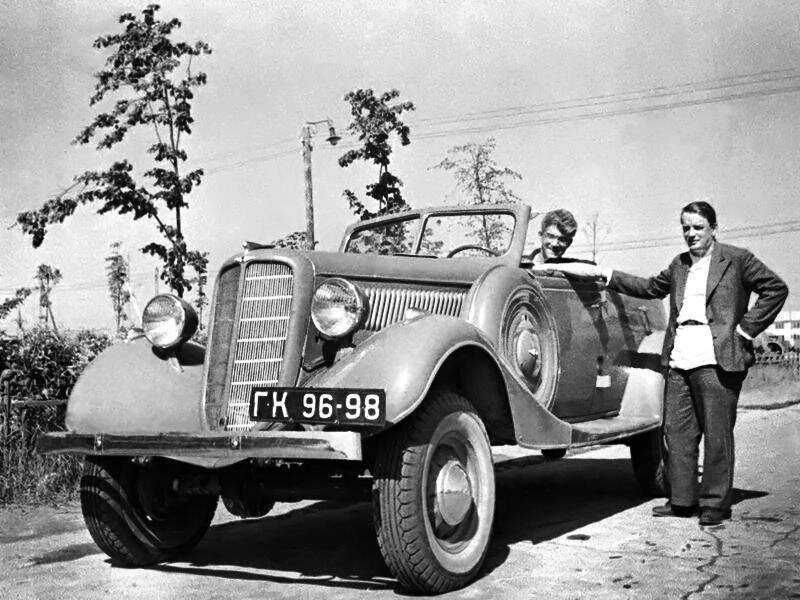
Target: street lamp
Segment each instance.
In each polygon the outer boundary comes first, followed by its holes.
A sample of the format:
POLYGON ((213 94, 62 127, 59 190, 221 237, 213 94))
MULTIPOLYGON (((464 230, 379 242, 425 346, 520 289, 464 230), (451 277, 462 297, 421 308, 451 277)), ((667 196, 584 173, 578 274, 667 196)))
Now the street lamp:
POLYGON ((313 148, 311 139, 318 131, 317 126, 321 124, 327 124, 329 135, 326 139, 333 147, 340 141, 341 137, 336 134, 332 121, 329 118, 321 121, 308 121, 303 125, 301 136, 302 152, 304 164, 305 186, 306 235, 307 245, 308 249, 313 250, 315 246, 313 206, 313 192, 311 162, 311 152, 313 148))

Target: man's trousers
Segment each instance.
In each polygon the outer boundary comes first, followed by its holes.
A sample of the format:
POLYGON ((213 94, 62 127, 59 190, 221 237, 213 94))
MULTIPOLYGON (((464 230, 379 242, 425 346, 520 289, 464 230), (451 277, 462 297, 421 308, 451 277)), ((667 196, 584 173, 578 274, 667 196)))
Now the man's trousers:
POLYGON ((712 508, 727 510, 731 507, 734 470, 734 429, 738 399, 745 372, 726 372, 713 364, 689 370, 670 369, 666 384, 664 428, 667 451, 667 468, 672 505, 712 508), (700 437, 704 439, 704 452, 702 478, 698 488, 698 466, 700 437))

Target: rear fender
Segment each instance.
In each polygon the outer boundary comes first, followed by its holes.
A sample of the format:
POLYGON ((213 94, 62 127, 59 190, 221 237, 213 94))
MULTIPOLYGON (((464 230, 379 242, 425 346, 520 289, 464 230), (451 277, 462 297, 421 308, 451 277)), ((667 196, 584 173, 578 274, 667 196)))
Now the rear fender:
POLYGON ((143 337, 130 342, 115 344, 103 352, 87 367, 79 378, 68 401, 66 417, 66 427, 70 432, 122 434, 164 432, 199 432, 208 430, 204 416, 202 396, 202 377, 205 348, 190 341, 181 347, 174 361, 158 355, 153 346, 143 337))
POLYGON ((648 417, 659 421, 663 419, 663 403, 665 383, 664 371, 660 363, 665 331, 656 331, 643 339, 638 348, 638 360, 635 365, 624 367, 628 374, 626 385, 621 403, 620 416, 629 417, 648 417))

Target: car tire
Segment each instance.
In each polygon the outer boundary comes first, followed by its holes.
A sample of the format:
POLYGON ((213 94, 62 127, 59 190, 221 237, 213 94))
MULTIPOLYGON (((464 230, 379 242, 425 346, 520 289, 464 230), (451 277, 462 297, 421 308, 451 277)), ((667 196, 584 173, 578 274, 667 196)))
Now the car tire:
POLYGON ((157 563, 177 557, 194 547, 206 532, 214 515, 217 503, 217 495, 179 495, 172 491, 171 483, 184 467, 178 463, 164 459, 157 459, 145 466, 129 458, 117 457, 86 457, 80 484, 81 507, 87 528, 97 546, 111 558, 113 563, 122 566, 134 567, 157 563))
POLYGON ((668 495, 668 484, 666 475, 665 456, 663 441, 663 431, 661 427, 635 436, 629 440, 630 452, 634 474, 643 493, 649 497, 663 497, 668 495))
POLYGON ((387 565, 404 588, 427 593, 442 593, 462 587, 473 579, 485 559, 493 521, 495 501, 495 484, 490 442, 484 424, 471 404, 458 393, 440 390, 431 392, 424 402, 411 416, 388 432, 376 449, 373 490, 373 516, 379 548, 387 565))
POLYGON ((563 458, 566 454, 567 450, 563 448, 551 448, 547 449, 542 449, 541 453, 546 459, 551 460, 557 460, 563 458))

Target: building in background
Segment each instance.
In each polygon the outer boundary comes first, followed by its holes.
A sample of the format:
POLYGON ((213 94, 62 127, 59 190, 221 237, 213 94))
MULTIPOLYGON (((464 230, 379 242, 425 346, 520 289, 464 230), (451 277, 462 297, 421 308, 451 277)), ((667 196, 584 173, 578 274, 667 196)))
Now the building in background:
POLYGON ((764 331, 765 344, 772 342, 779 342, 783 349, 793 348, 800 349, 800 310, 785 310, 780 312, 773 324, 764 331))

